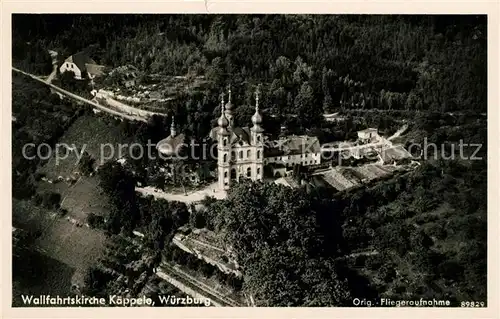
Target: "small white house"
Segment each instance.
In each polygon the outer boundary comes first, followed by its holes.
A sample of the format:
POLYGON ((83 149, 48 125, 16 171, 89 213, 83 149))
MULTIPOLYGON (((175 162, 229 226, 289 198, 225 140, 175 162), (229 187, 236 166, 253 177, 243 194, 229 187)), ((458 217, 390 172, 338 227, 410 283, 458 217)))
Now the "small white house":
POLYGON ((75 79, 79 79, 88 78, 93 79, 95 76, 102 75, 104 66, 97 65, 95 61, 89 57, 85 52, 79 52, 67 58, 64 62, 60 67, 59 70, 61 74, 65 72, 73 72, 75 75, 75 79))
POLYGON ((370 140, 373 138, 378 136, 378 129, 374 128, 368 128, 364 130, 362 130, 357 132, 359 141, 360 140, 370 140))
POLYGON ((328 122, 341 122, 346 120, 345 116, 340 115, 339 112, 335 112, 337 113, 323 114, 324 119, 328 122))

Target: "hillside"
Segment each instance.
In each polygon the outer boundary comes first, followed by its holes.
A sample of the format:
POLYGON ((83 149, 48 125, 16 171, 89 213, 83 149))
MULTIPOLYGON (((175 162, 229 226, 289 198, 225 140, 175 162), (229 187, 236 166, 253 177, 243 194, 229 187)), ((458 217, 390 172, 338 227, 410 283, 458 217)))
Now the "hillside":
MULTIPOLYGON (((55 49, 63 57, 85 49, 99 63, 112 67, 132 65, 145 74, 194 77, 203 75, 210 85, 201 91, 177 99, 168 106, 179 118, 179 124, 200 138, 205 136, 218 109, 220 93, 228 84, 232 85, 233 101, 237 104, 235 117, 248 123, 250 115, 245 114, 245 106, 252 105, 256 85, 261 84, 261 107, 267 115, 277 115, 282 122, 290 114, 305 115, 284 124, 302 131, 314 127, 321 127, 320 114, 343 108, 363 108, 393 110, 449 111, 470 110, 486 113, 486 16, 461 15, 396 16, 276 15, 122 15, 118 17, 107 15, 53 15, 49 17, 14 16, 14 66, 40 69, 47 61, 44 50, 55 49)), ((271 132, 274 124, 266 119, 264 125, 271 132)))

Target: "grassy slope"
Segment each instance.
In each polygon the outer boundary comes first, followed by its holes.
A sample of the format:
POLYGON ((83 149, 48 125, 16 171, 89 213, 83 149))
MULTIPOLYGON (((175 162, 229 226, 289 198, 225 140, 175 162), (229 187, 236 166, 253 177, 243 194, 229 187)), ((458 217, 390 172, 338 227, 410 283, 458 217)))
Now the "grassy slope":
MULTIPOLYGON (((57 143, 65 143, 70 146, 76 146, 79 153, 83 147, 95 160, 98 165, 101 159, 101 149, 103 149, 102 156, 110 156, 110 148, 103 145, 110 144, 115 145, 115 154, 114 158, 118 158, 119 150, 116 145, 120 144, 125 145, 130 143, 130 140, 124 136, 120 128, 112 124, 106 124, 103 120, 91 115, 83 115, 76 120, 69 128, 57 143)), ((65 177, 74 172, 77 168, 77 161, 78 157, 74 151, 69 153, 67 158, 57 161, 54 153, 48 162, 39 171, 45 173, 49 179, 56 178, 60 175, 65 177)), ((124 148, 121 154, 126 154, 126 148, 124 148)))
POLYGON ((42 181, 38 183, 37 191, 41 192, 45 191, 52 192, 58 192, 61 196, 61 207, 67 210, 69 216, 78 220, 85 222, 87 214, 91 212, 97 215, 106 216, 111 208, 109 201, 109 199, 104 192, 100 189, 98 177, 94 176, 90 177, 83 176, 73 185, 69 185, 65 182, 60 182, 56 184, 50 184, 42 181))
POLYGON ((29 263, 21 261, 14 266, 22 267, 21 276, 14 277, 14 293, 58 293, 64 295, 69 293, 70 283, 75 282, 82 284, 85 270, 90 266, 96 263, 101 254, 104 247, 105 236, 102 232, 83 227, 77 227, 47 210, 33 205, 30 201, 13 200, 13 226, 38 234, 29 245, 29 251, 25 251, 24 258, 33 261, 29 263), (28 280, 25 278, 33 278, 28 280))

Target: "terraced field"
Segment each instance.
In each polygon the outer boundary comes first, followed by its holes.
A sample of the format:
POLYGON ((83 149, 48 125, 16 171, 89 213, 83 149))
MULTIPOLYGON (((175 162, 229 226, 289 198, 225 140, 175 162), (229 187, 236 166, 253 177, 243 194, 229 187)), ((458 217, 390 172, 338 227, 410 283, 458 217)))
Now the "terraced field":
POLYGON ((165 274, 171 277, 180 282, 188 288, 197 292, 207 297, 220 306, 228 306, 237 307, 241 306, 240 303, 229 296, 215 289, 211 286, 203 282, 189 274, 178 266, 163 262, 157 273, 161 278, 165 278, 165 274))

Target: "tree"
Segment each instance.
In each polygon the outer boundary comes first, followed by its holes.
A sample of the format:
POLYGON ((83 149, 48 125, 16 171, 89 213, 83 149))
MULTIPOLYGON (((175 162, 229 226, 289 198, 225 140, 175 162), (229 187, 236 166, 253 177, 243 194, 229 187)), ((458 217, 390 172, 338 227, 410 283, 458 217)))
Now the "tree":
POLYGON ((100 228, 104 226, 104 217, 95 214, 91 212, 87 216, 87 222, 91 228, 100 228))
POLYGON ((433 245, 433 241, 427 234, 422 231, 418 231, 414 233, 413 233, 410 240, 411 242, 412 247, 417 253, 422 252, 427 250, 433 245))
POLYGON ((185 195, 187 195, 187 194, 185 186, 185 182, 187 178, 186 169, 186 164, 183 160, 175 158, 173 160, 173 165, 172 169, 173 179, 174 183, 176 184, 180 183, 181 186, 185 195))
POLYGON ((46 208, 50 209, 59 208, 61 199, 61 195, 59 193, 47 191, 48 192, 43 192, 35 195, 34 200, 35 204, 37 205, 41 205, 46 208))
POLYGON ((331 111, 333 106, 333 101, 330 95, 331 94, 326 94, 324 97, 323 105, 323 109, 326 111, 331 111))
POLYGON ((315 101, 313 89, 308 82, 304 82, 301 87, 299 92, 296 97, 294 102, 296 113, 301 115, 298 119, 300 124, 303 129, 318 126, 319 123, 321 123, 322 116, 322 112, 321 107, 318 111, 318 107, 319 106, 315 105, 315 101))
POLYGON ((219 85, 222 81, 224 71, 223 62, 221 58, 219 57, 215 57, 212 61, 211 65, 208 67, 207 72, 207 79, 208 79, 214 83, 214 87, 218 87, 219 85))
POLYGON ((243 290, 257 298, 257 304, 265 306, 293 306, 304 305, 304 300, 309 300, 310 305, 341 305, 348 299, 349 291, 344 280, 335 275, 336 271, 334 266, 321 257, 327 246, 335 246, 334 242, 325 242, 331 238, 320 230, 319 218, 325 218, 329 209, 325 207, 303 189, 295 189, 269 184, 243 182, 232 188, 226 201, 208 204, 207 209, 209 215, 214 215, 215 230, 221 234, 223 243, 231 243, 232 249, 238 257, 238 261, 245 270, 245 280, 243 290), (315 294, 328 290, 328 294, 323 299, 315 294), (317 272, 318 267, 323 270, 317 272))
POLYGON ((132 231, 137 223, 140 216, 136 204, 135 182, 134 178, 130 172, 126 171, 120 163, 110 161, 101 166, 98 171, 100 181, 99 185, 109 197, 113 205, 107 224, 109 230, 116 233, 123 229, 127 231, 132 231))
POLYGON ((83 154, 78 164, 78 168, 82 175, 87 176, 92 173, 94 172, 94 163, 95 161, 86 150, 83 154))
POLYGON ((87 269, 84 279, 84 284, 85 290, 88 295, 99 297, 104 297, 106 294, 106 285, 112 280, 112 276, 108 273, 105 272, 99 268, 95 267, 91 267, 87 269))

